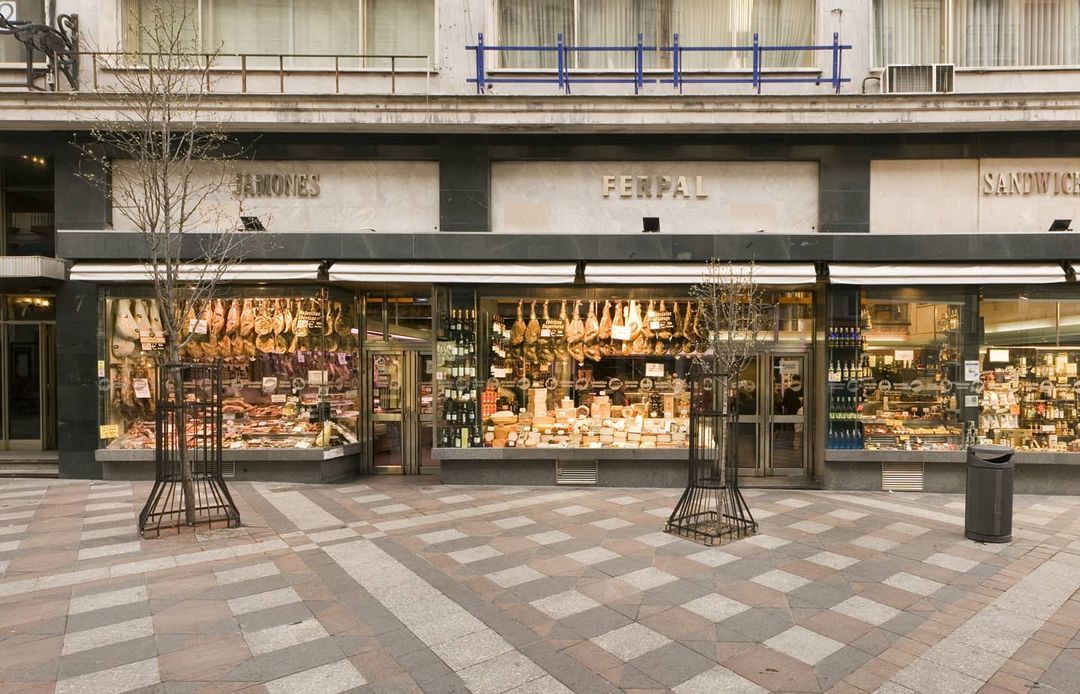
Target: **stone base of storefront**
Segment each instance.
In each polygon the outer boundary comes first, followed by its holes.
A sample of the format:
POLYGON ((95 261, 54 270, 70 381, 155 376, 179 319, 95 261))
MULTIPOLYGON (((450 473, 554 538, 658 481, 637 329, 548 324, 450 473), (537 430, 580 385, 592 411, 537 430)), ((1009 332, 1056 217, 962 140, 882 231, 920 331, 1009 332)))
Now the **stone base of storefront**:
MULTIPOLYGON (((327 483, 351 479, 361 472, 361 444, 350 444, 329 449, 227 450, 222 453, 227 480, 311 483, 327 483)), ((155 478, 154 452, 149 450, 98 450, 95 455, 102 468, 102 477, 106 480, 147 480, 155 478)))
POLYGON ((596 467, 596 485, 612 487, 684 487, 687 479, 687 451, 683 449, 567 449, 545 448, 532 449, 482 448, 478 449, 435 449, 433 457, 440 460, 440 479, 445 484, 531 485, 536 486, 559 484, 558 472, 561 463, 569 463, 576 467, 593 463, 596 467))
MULTIPOLYGON (((883 464, 891 462, 923 463, 923 491, 937 493, 964 493, 966 484, 966 454, 962 452, 926 452, 921 454, 914 452, 872 451, 829 451, 824 468, 823 482, 826 489, 852 491, 881 491, 883 464)), ((1014 492, 1018 494, 1080 495, 1080 454, 1021 452, 1016 454, 1016 467, 1014 477, 1014 492)))

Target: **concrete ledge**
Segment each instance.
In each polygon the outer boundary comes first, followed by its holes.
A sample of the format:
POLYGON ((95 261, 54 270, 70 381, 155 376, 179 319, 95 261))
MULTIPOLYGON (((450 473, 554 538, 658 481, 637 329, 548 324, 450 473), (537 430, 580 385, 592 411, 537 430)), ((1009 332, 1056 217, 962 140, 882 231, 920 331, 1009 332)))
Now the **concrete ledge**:
POLYGON ((434 448, 431 456, 439 461, 460 460, 494 461, 541 460, 572 460, 576 461, 603 460, 638 460, 645 461, 668 460, 688 461, 688 448, 558 448, 549 447, 545 448, 434 448))
MULTIPOLYGON (((441 459, 440 477, 443 484, 556 486, 556 457, 549 454, 552 449, 543 449, 549 452, 548 457, 535 457, 506 461, 503 465, 491 459, 459 458, 441 459)), ((598 463, 598 477, 596 486, 613 487, 657 487, 682 488, 687 484, 687 459, 596 459, 598 463)), ((577 458, 574 460, 589 460, 589 458, 577 458)))
MULTIPOLYGON (((922 462, 928 464, 966 464, 966 451, 879 451, 857 450, 826 450, 825 462, 859 462, 879 464, 883 462, 922 462)), ((1080 465, 1080 453, 1022 451, 1015 454, 1014 461, 1018 466, 1037 465, 1080 465)))
MULTIPOLYGON (((351 478, 360 473, 362 445, 358 443, 326 449, 248 449, 223 451, 223 461, 234 463, 234 476, 226 479, 240 481, 292 482, 303 483, 329 483, 351 478)), ((100 450, 95 452, 96 460, 102 464, 102 478, 108 480, 153 480, 155 468, 154 450, 100 450)))
MULTIPOLYGON (((1068 464, 1028 462, 1017 466, 1014 476, 1014 493, 1019 494, 1038 494, 1071 495, 1080 494, 1080 465, 1068 464)), ((860 491, 881 491, 881 474, 880 461, 863 460, 850 461, 826 461, 823 479, 825 488, 831 490, 860 491)), ((926 462, 924 469, 924 492, 964 494, 966 485, 966 466, 950 462, 926 462)))

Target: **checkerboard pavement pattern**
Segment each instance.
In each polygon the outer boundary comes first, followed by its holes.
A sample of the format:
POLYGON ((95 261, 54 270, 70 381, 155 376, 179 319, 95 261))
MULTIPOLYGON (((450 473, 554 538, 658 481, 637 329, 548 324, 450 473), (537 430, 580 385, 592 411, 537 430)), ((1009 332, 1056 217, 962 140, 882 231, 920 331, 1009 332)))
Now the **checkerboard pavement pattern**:
POLYGON ((627 691, 724 692, 1080 692, 1080 497, 1017 497, 1013 543, 983 546, 963 539, 963 498, 952 495, 747 490, 762 532, 749 539, 710 549, 660 531, 680 490, 442 486, 427 478, 369 478, 342 485, 231 484, 246 526, 140 540, 134 518, 149 486, 144 484, 0 479, 0 692, 246 691, 331 693, 348 691, 599 692, 627 691))

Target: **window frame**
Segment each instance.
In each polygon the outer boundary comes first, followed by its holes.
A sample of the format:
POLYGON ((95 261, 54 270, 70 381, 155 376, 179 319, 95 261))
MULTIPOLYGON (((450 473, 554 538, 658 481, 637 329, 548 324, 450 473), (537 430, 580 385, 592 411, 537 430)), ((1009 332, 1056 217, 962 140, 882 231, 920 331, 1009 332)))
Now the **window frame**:
MULTIPOLYGON (((485 36, 487 45, 501 45, 500 5, 509 0, 488 0, 488 9, 485 36)), ((779 67, 761 67, 759 72, 778 74, 822 74, 827 70, 816 62, 817 51, 810 51, 811 65, 779 67)), ((507 67, 502 65, 499 52, 495 52, 493 64, 485 68, 488 73, 533 73, 554 72, 556 68, 540 67, 507 67)), ((689 68, 683 67, 682 74, 743 74, 752 72, 752 67, 719 67, 689 68)), ((609 68, 579 67, 575 66, 566 68, 567 73, 578 74, 634 74, 634 68, 609 68)), ((672 69, 669 52, 656 51, 662 56, 668 56, 667 60, 659 59, 656 66, 644 66, 643 73, 647 74, 670 73, 672 69)), ((817 45, 819 24, 818 15, 821 5, 821 0, 813 0, 814 7, 811 34, 811 45, 817 45)), ((579 35, 580 7, 582 3, 590 0, 573 0, 573 38, 579 35)), ((670 27, 670 21, 666 22, 661 19, 658 11, 657 37, 665 24, 670 27)), ((568 44, 574 44, 570 39, 566 39, 568 44)), ((665 0, 659 0, 666 5, 665 0)))
MULTIPOLYGON (((1080 70, 1080 63, 1057 65, 972 66, 962 66, 957 64, 953 36, 953 30, 955 22, 954 13, 955 5, 954 0, 942 0, 944 6, 942 26, 943 45, 941 53, 942 57, 941 63, 954 65, 954 71, 972 73, 1015 72, 1063 72, 1080 70)), ((871 63, 871 71, 884 73, 887 65, 904 63, 891 63, 877 64, 877 45, 879 41, 876 24, 875 2, 870 2, 870 28, 869 32, 871 63)))
MULTIPOLYGON (((439 32, 439 15, 441 0, 430 0, 432 8, 432 44, 427 67, 395 67, 395 72, 437 72, 440 41, 439 32)), ((367 4, 369 0, 356 0, 358 21, 357 28, 358 56, 367 55, 366 51, 368 19, 367 4)), ((130 3, 138 3, 140 0, 120 0, 117 4, 118 10, 117 30, 124 50, 129 50, 128 42, 133 38, 128 26, 129 19, 127 9, 130 3)), ((194 0, 196 21, 195 36, 200 53, 208 53, 209 49, 204 45, 205 31, 204 11, 213 0, 194 0)), ((360 65, 355 67, 339 67, 341 72, 390 72, 390 67, 364 65, 364 58, 358 58, 360 65)), ((302 0, 290 0, 289 12, 290 16, 290 32, 289 39, 290 47, 294 47, 295 39, 291 30, 296 12, 294 5, 302 0)), ((333 67, 293 67, 286 68, 292 72, 317 72, 334 71, 333 67)), ((266 67, 247 65, 248 72, 277 71, 278 67, 266 67)), ((305 55, 294 53, 283 53, 284 57, 304 59, 305 55)), ((276 54, 246 53, 238 53, 236 55, 263 55, 272 56, 276 54)), ((218 66, 214 69, 233 70, 228 66, 218 66)), ((354 57, 347 54, 342 54, 337 57, 354 57)), ((227 57, 233 54, 222 54, 227 57)))

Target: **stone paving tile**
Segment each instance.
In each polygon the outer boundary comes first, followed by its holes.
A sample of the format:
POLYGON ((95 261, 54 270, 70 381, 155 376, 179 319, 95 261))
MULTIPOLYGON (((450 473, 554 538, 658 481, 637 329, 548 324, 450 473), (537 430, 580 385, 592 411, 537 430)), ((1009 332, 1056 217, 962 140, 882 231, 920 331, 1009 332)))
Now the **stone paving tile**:
POLYGON ((41 688, 102 694, 128 681, 169 691, 234 690, 256 686, 258 691, 463 691, 608 691, 640 688, 676 691, 926 691, 1027 690, 1065 691, 1078 677, 1080 598, 1064 592, 1080 564, 1080 502, 1068 497, 1016 497, 1017 541, 987 546, 962 539, 963 501, 955 496, 747 490, 762 532, 751 538, 711 549, 661 531, 679 490, 449 487, 411 478, 377 478, 326 488, 296 484, 230 485, 245 514, 245 529, 235 536, 183 535, 139 543, 133 514, 148 487, 144 483, 92 486, 76 481, 0 481, 0 691, 41 688), (424 578, 387 563, 387 553, 354 551, 375 542, 411 564, 424 578))

